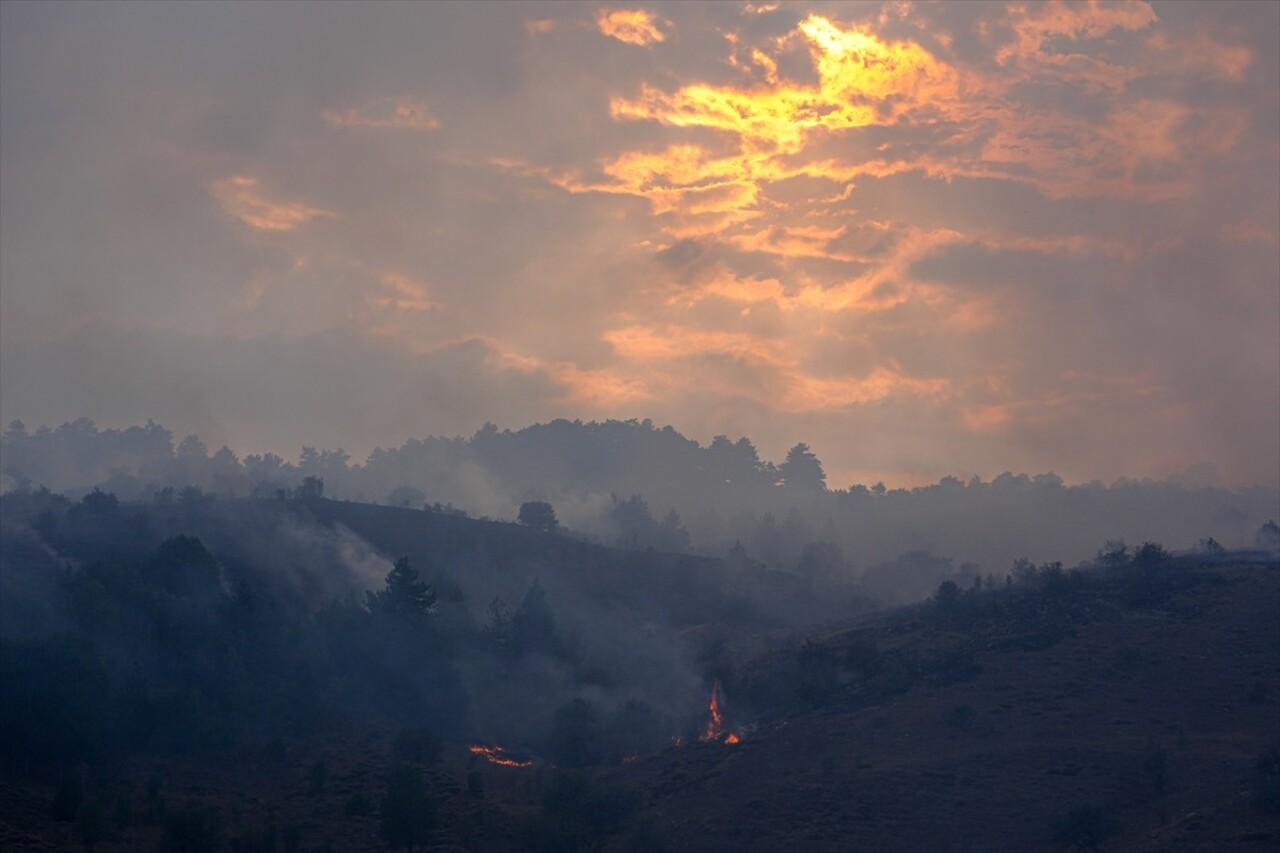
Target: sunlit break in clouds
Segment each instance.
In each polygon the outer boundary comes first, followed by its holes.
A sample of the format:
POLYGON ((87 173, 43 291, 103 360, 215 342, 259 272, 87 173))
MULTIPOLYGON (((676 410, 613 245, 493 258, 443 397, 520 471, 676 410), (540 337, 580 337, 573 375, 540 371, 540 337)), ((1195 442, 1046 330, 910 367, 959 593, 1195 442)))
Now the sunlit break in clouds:
MULTIPOLYGON (((605 9, 600 11, 597 21, 601 33, 625 43, 640 46, 647 46, 666 40, 666 36, 658 24, 661 19, 642 9, 605 9)), ((671 23, 663 21, 668 28, 671 23)))
POLYGON ((486 421, 513 428, 549 418, 650 418, 700 440, 747 435, 773 460, 802 440, 824 460, 833 488, 860 481, 910 485, 953 475, 1054 471, 1071 481, 1167 476, 1195 466, 1229 484, 1278 483, 1280 460, 1280 5, 1272 3, 1130 3, 220 4, 3 4, 0 61, 0 418, 53 423, 85 415, 111 425, 154 419, 242 449, 294 455, 303 443, 360 453, 426 434, 470 434, 486 421))

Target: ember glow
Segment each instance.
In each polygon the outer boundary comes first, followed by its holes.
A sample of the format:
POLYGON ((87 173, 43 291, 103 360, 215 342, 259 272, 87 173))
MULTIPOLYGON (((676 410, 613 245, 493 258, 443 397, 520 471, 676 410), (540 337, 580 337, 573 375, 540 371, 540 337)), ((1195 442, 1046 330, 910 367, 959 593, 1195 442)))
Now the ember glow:
POLYGON ((519 754, 513 755, 508 753, 506 749, 500 746, 471 745, 468 750, 475 755, 482 756, 492 764, 511 767, 525 767, 532 766, 534 761, 519 754))

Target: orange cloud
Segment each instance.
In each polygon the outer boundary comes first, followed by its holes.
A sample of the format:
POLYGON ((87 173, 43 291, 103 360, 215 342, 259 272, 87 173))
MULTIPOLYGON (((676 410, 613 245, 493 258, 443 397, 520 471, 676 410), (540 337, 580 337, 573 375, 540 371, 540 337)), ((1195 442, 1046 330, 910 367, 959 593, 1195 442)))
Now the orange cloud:
POLYGON ((661 397, 645 380, 635 377, 624 376, 615 371, 605 370, 585 370, 571 363, 558 363, 550 366, 549 370, 553 378, 565 388, 565 400, 574 404, 609 409, 657 400, 661 397))
POLYGON ((820 376, 806 370, 790 342, 737 332, 722 332, 677 325, 655 326, 634 325, 609 331, 604 337, 621 357, 634 362, 648 373, 661 375, 673 389, 687 394, 712 393, 747 397, 778 411, 794 413, 823 411, 878 401, 894 395, 935 396, 946 393, 950 385, 946 380, 910 377, 894 362, 879 366, 864 376, 820 376), (728 357, 750 371, 750 380, 738 383, 741 374, 734 374, 732 387, 714 387, 717 357, 728 357), (672 361, 671 369, 664 372, 660 365, 672 361), (711 362, 699 363, 707 357, 714 357, 711 362))
MULTIPOLYGON (((757 219, 763 230, 789 209, 764 197, 765 186, 794 177, 824 178, 847 189, 859 175, 883 177, 911 170, 948 179, 959 176, 1010 180, 1030 184, 1050 196, 1124 196, 1160 199, 1184 196, 1199 178, 1198 170, 1171 168, 1228 153, 1244 126, 1243 116, 1156 100, 1120 101, 1126 83, 1150 72, 1146 62, 1124 66, 1107 60, 1105 38, 1150 27, 1157 21, 1147 3, 1129 2, 1116 5, 1050 3, 1041 7, 1013 7, 1015 39, 997 53, 1008 72, 961 71, 913 41, 888 41, 866 24, 841 25, 819 15, 807 15, 789 35, 753 47, 731 32, 729 62, 753 77, 743 86, 693 82, 671 89, 643 83, 635 95, 612 97, 609 110, 616 121, 652 121, 677 130, 716 131, 724 142, 684 141, 656 150, 623 152, 602 163, 600 179, 573 172, 553 178, 569 191, 630 194, 648 199, 669 234, 679 237, 719 234, 757 219), (1116 98, 1109 118, 1102 123, 1011 99, 1014 84, 1037 75, 1069 81, 1116 98), (904 128, 947 128, 940 145, 918 146, 886 141, 869 151, 852 132, 874 127, 888 128, 905 139, 904 128), (816 80, 800 81, 780 78, 775 54, 796 45, 808 52, 816 80), (1079 52, 1049 50, 1063 40, 1083 43, 1079 52), (844 151, 832 142, 844 133, 853 141, 844 151), (1152 170, 1148 164, 1164 161, 1171 167, 1152 170)), ((1210 60, 1225 74, 1240 76, 1250 60, 1248 51, 1215 44, 1210 60)), ((734 239, 764 246, 781 232, 737 234, 734 239)), ((1150 62, 1172 62, 1168 51, 1150 62)))
POLYGON ((527 20, 524 25, 527 32, 532 35, 550 33, 557 29, 557 21, 550 19, 527 20))
POLYGON ((674 127, 700 127, 729 132, 739 137, 745 153, 795 154, 803 149, 807 137, 814 131, 851 129, 889 121, 916 108, 953 100, 959 96, 960 80, 955 71, 913 42, 884 42, 869 28, 858 25, 844 30, 822 16, 810 15, 800 23, 797 32, 807 43, 819 80, 815 86, 786 81, 748 88, 692 83, 670 93, 645 84, 637 98, 616 98, 611 101, 611 113, 617 119, 652 120, 674 127))
POLYGON ((1208 160, 1229 154, 1248 125, 1248 117, 1234 109, 1194 108, 1173 100, 1144 99, 1117 105, 1105 122, 1096 123, 1036 110, 1008 116, 984 144, 981 161, 969 174, 1031 182, 1051 198, 1095 196, 1138 197, 1154 200, 1185 198, 1196 190, 1208 160))
POLYGON ((670 27, 670 22, 642 9, 617 9, 615 10, 601 10, 597 19, 598 30, 603 34, 628 44, 645 47, 665 41, 667 36, 658 25, 670 27))
POLYGON ((1157 20, 1157 16, 1149 4, 1143 0, 1125 0, 1117 4, 1102 4, 1095 0, 1084 3, 1066 3, 1059 0, 1051 0, 1046 4, 1030 7, 1018 5, 1009 9, 1017 18, 1013 26, 1016 40, 997 51, 996 61, 1003 64, 1015 58, 1051 61, 1054 54, 1044 51, 1045 43, 1054 38, 1073 40, 1084 38, 1099 38, 1116 29, 1138 31, 1153 25, 1157 20))
MULTIPOLYGON (((960 412, 966 427, 973 432, 997 433, 1019 426, 1042 426, 1060 423, 1065 419, 1083 416, 1096 418, 1096 413, 1134 400, 1156 396, 1162 389, 1155 384, 1153 376, 1148 372, 1117 376, 1093 372, 1065 371, 1059 378, 1062 383, 1060 389, 1003 402, 976 403, 965 406, 960 412)), ((994 381, 1000 396, 1013 396, 1014 392, 998 378, 994 381)))
POLYGON ((928 379, 909 377, 896 366, 878 368, 866 377, 841 377, 835 378, 817 377, 797 372, 788 376, 789 384, 779 409, 790 412, 815 412, 880 401, 899 394, 921 397, 936 397, 946 393, 951 384, 945 379, 928 379))
POLYGON ((646 362, 683 358, 711 353, 733 356, 755 364, 785 365, 790 363, 785 344, 781 341, 764 339, 744 333, 719 331, 673 326, 662 329, 650 326, 635 325, 607 331, 602 337, 619 355, 628 359, 646 362))
POLYGON ((384 292, 366 296, 367 303, 377 308, 396 311, 423 312, 437 309, 439 305, 429 298, 427 286, 399 273, 389 272, 381 275, 380 282, 385 288, 384 292))
POLYGON ((386 98, 376 102, 371 110, 350 109, 344 112, 326 110, 323 114, 325 121, 334 127, 353 128, 376 128, 407 129, 423 131, 435 130, 440 127, 440 123, 425 103, 406 98, 386 98))
POLYGON ((291 231, 315 218, 336 216, 334 212, 297 202, 280 202, 267 197, 261 189, 257 179, 245 176, 233 176, 214 182, 211 186, 211 192, 222 204, 225 211, 251 227, 259 230, 279 232, 291 231))
MULTIPOLYGON (((609 110, 615 120, 652 121, 677 129, 706 129, 723 133, 727 144, 713 147, 705 143, 672 144, 661 150, 624 152, 601 165, 602 178, 593 180, 577 172, 547 177, 571 192, 602 192, 635 195, 649 199, 655 214, 666 216, 665 229, 674 236, 685 237, 717 233, 765 215, 760 195, 763 185, 803 175, 844 184, 859 174, 888 174, 916 166, 880 159, 854 164, 801 156, 812 138, 895 121, 914 113, 927 120, 939 111, 959 104, 968 87, 959 73, 915 43, 886 41, 861 24, 845 29, 818 15, 809 15, 789 37, 774 43, 775 51, 798 38, 808 51, 818 78, 814 84, 779 79, 776 61, 758 46, 748 49, 730 34, 731 61, 745 69, 762 71, 763 81, 746 87, 691 83, 670 91, 644 83, 635 97, 612 97, 609 110)), ((806 242, 801 232, 791 229, 791 236, 806 242)), ((769 234, 753 238, 763 243, 769 234)))
POLYGON ((1253 60, 1252 52, 1244 46, 1222 44, 1205 33, 1197 33, 1184 39, 1173 39, 1162 32, 1154 32, 1148 40, 1148 45, 1159 55, 1167 57, 1166 63, 1174 70, 1193 71, 1206 71, 1215 77, 1234 82, 1242 81, 1253 60))
POLYGON ((639 403, 650 402, 659 398, 646 380, 614 370, 582 368, 570 361, 551 361, 516 352, 497 339, 487 336, 472 336, 469 340, 478 340, 484 343, 490 352, 488 359, 490 366, 498 370, 516 370, 526 374, 543 374, 562 388, 562 401, 567 403, 609 409, 639 403))

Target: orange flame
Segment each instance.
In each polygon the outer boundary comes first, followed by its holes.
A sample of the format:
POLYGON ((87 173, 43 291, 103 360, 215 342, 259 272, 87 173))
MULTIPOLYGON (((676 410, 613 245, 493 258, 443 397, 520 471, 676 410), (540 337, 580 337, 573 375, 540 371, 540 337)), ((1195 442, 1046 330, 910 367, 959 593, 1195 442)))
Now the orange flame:
POLYGON ((714 680, 709 705, 709 717, 703 733, 700 739, 704 741, 717 740, 724 736, 723 723, 723 714, 721 709, 720 690, 720 681, 714 680))
POLYGON ((484 756, 489 762, 497 765, 515 767, 527 767, 535 763, 530 759, 519 759, 508 756, 506 750, 500 746, 470 745, 469 750, 472 754, 484 756))
POLYGON ((722 740, 726 744, 735 744, 740 742, 740 737, 732 731, 726 731, 722 706, 721 687, 719 681, 714 680, 708 710, 709 718, 700 739, 702 741, 717 741, 722 740))

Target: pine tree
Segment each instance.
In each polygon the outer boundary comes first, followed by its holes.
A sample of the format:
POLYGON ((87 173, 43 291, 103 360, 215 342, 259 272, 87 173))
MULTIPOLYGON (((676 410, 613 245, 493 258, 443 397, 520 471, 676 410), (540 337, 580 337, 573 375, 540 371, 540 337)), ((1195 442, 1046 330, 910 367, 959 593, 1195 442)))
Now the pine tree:
POLYGON ((388 785, 387 793, 382 802, 381 815, 381 833, 384 840, 393 847, 402 847, 411 851, 416 844, 423 841, 437 825, 438 819, 436 804, 428 797, 420 772, 408 764, 397 764, 392 770, 388 785))
POLYGON ((386 576, 384 590, 367 593, 366 605, 372 613, 381 613, 401 617, 412 617, 424 615, 432 609, 436 602, 436 595, 431 586, 420 579, 419 572, 411 566, 407 557, 403 557, 395 562, 393 569, 386 576))
POLYGON ((785 460, 778 468, 783 484, 789 489, 800 491, 820 493, 826 490, 826 477, 820 461, 807 444, 799 443, 789 451, 785 460))

